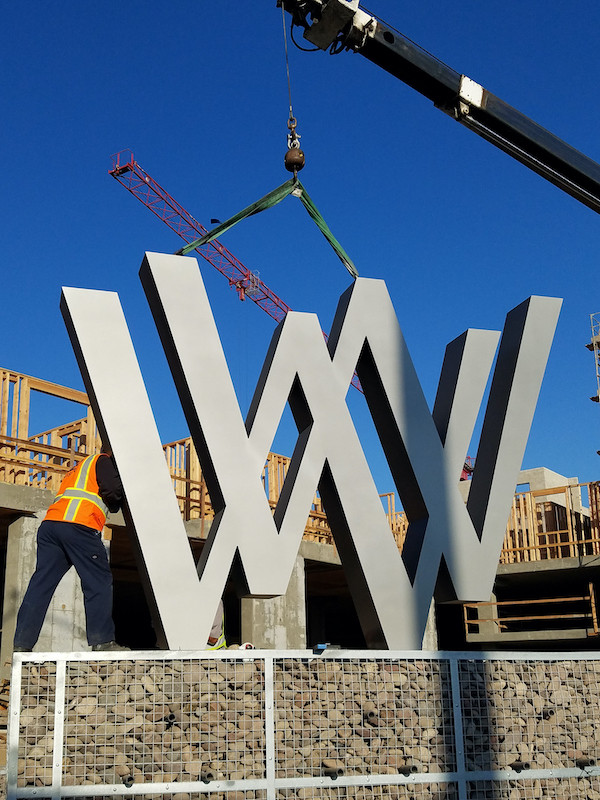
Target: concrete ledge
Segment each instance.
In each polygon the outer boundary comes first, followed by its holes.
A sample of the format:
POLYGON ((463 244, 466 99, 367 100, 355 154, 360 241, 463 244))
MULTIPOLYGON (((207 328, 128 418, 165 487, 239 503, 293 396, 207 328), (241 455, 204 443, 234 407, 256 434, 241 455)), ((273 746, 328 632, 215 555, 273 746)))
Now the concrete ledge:
POLYGON ((25 513, 35 513, 47 509, 54 498, 54 492, 50 490, 26 486, 22 486, 4 483, 0 483, 0 509, 7 511, 11 511, 25 513))
POLYGON ((560 571, 568 569, 574 570, 584 567, 598 567, 600 564, 600 559, 598 555, 590 555, 588 556, 572 557, 549 559, 538 561, 523 562, 512 564, 500 564, 497 572, 497 576, 512 575, 526 573, 560 571))
POLYGON ((341 565, 341 561, 336 549, 333 545, 306 540, 302 540, 299 550, 299 554, 305 559, 338 565, 341 565))

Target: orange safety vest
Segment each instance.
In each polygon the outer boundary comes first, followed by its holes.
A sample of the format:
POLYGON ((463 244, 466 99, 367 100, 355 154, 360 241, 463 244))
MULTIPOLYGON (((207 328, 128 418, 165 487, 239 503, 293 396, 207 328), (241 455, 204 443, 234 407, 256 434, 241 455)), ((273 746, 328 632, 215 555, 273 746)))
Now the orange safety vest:
POLYGON ((62 521, 80 524, 102 532, 104 526, 108 509, 99 495, 99 489, 96 476, 96 463, 100 455, 94 455, 86 458, 66 474, 61 483, 59 493, 46 513, 45 520, 62 521))

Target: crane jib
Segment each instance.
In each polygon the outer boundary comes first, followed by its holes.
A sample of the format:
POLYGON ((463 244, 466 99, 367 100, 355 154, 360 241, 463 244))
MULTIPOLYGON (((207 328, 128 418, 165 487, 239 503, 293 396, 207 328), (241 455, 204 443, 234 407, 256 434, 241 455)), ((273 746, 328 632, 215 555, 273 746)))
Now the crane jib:
POLYGON ((285 10, 291 14, 293 22, 305 28, 304 37, 324 50, 329 49, 336 53, 345 48, 359 53, 432 101, 434 105, 473 131, 595 211, 600 213, 600 165, 485 89, 450 67, 384 22, 359 9, 357 0, 285 0, 285 10), (479 90, 476 98, 463 91, 465 81, 479 90))

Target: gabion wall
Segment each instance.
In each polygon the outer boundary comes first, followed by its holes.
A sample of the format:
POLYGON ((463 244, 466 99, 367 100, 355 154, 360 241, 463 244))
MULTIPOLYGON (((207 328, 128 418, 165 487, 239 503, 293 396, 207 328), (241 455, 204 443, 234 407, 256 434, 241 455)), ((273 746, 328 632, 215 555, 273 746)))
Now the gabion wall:
POLYGON ((13 670, 7 760, 8 797, 110 797, 131 795, 179 800, 196 797, 233 800, 286 800, 293 798, 414 798, 445 800, 510 800, 546 798, 600 798, 600 661, 590 658, 477 656, 473 654, 326 651, 322 654, 263 651, 223 651, 215 653, 172 653, 16 654, 13 670))

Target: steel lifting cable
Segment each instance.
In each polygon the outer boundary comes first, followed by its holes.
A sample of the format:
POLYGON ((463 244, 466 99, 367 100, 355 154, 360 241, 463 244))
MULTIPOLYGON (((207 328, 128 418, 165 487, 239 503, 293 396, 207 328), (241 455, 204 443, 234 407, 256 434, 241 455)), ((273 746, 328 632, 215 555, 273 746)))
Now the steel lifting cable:
POLYGON ((299 142, 300 136, 296 130, 297 122, 293 113, 291 85, 285 17, 284 0, 281 0, 285 58, 288 91, 289 109, 287 142, 288 146, 284 160, 285 169, 293 173, 293 177, 257 201, 215 227, 203 236, 180 249, 176 254, 185 255, 202 246, 209 243, 242 220, 276 205, 291 194, 299 198, 309 215, 353 278, 358 278, 358 272, 353 262, 333 234, 297 176, 298 171, 302 169, 305 163, 305 157, 299 142))
POLYGON ((290 120, 293 119, 292 99, 291 90, 291 83, 289 65, 289 59, 285 18, 284 0, 282 0, 281 6, 282 12, 282 18, 283 34, 285 58, 289 104, 289 116, 290 120))
POLYGON ((287 137, 288 147, 284 159, 284 163, 286 170, 293 173, 296 179, 298 172, 305 166, 305 157, 304 153, 300 148, 300 136, 296 131, 297 122, 293 112, 291 84, 287 36, 285 20, 285 5, 284 0, 281 1, 284 49, 289 103, 289 114, 287 123, 288 131, 287 137))

